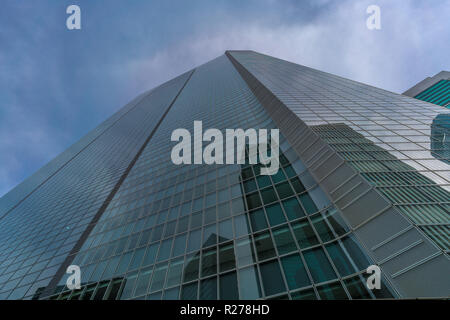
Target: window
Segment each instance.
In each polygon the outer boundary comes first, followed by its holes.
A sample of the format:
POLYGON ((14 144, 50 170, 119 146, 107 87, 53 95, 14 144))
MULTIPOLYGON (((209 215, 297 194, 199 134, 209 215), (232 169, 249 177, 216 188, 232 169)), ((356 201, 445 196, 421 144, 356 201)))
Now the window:
POLYGON ((307 213, 310 214, 317 212, 318 210, 315 204, 312 200, 308 193, 304 193, 304 194, 299 195, 300 200, 307 213))
POLYGON ((297 250, 297 247, 292 236, 288 226, 286 225, 284 226, 273 230, 273 234, 274 238, 278 251, 280 255, 288 253, 297 250))
POLYGON ((347 295, 344 290, 340 282, 335 282, 335 283, 324 285, 317 288, 319 295, 321 299, 325 300, 334 299, 332 300, 341 299, 348 299, 347 295))
POLYGON ((277 203, 265 208, 267 209, 266 210, 269 222, 271 226, 275 226, 285 222, 286 220, 283 213, 282 209, 279 203, 277 203))
POLYGON ((326 248, 333 262, 341 276, 345 276, 354 273, 355 271, 351 263, 344 252, 341 248, 338 242, 334 242, 326 246, 326 248))
POLYGON ((332 232, 323 218, 319 213, 311 218, 313 224, 316 230, 323 242, 331 241, 335 238, 332 232))
POLYGON ((262 190, 261 191, 262 201, 263 199, 264 204, 268 204, 273 202, 277 200, 277 196, 276 195, 273 187, 269 187, 262 190))
POLYGON ((219 251, 219 268, 220 272, 222 272, 235 268, 235 260, 234 247, 232 242, 228 243, 220 246, 219 251))
POLYGON ((260 265, 262 279, 265 295, 268 296, 276 294, 281 292, 286 291, 279 264, 277 260, 272 260, 274 261, 267 262, 260 265))
POLYGON ((204 250, 202 253, 202 260, 201 273, 202 277, 203 277, 217 273, 217 255, 216 248, 213 248, 208 250, 204 250))
POLYGON ((259 277, 256 269, 253 265, 249 267, 244 269, 239 270, 239 279, 240 285, 239 289, 240 293, 240 299, 250 300, 257 299, 261 297, 261 290, 259 282, 259 277))
POLYGON ((316 294, 315 293, 313 289, 305 289, 307 290, 298 291, 300 292, 291 293, 291 296, 293 300, 317 300, 316 294))
POLYGON ((267 232, 260 233, 256 235, 254 239, 257 255, 259 260, 264 260, 272 257, 275 256, 275 251, 271 237, 269 232, 265 231, 267 232))
POLYGON ((217 281, 216 277, 212 277, 201 281, 200 290, 200 300, 216 300, 217 298, 217 281))
POLYGON ((287 181, 279 184, 278 184, 275 186, 277 191, 280 198, 281 199, 283 199, 293 195, 294 193, 294 192, 289 183, 287 181))
POLYGON ((350 294, 353 299, 370 299, 372 298, 366 288, 366 286, 360 278, 361 277, 357 276, 349 279, 346 279, 344 282, 350 294))
POLYGON ((184 282, 188 282, 194 280, 198 278, 199 266, 199 255, 195 255, 190 257, 186 259, 186 261, 183 279, 184 282))
POLYGON ((249 213, 250 221, 252 226, 253 232, 255 232, 259 231, 268 227, 265 216, 264 212, 262 209, 258 209, 249 213))
POLYGON ((237 280, 236 272, 231 272, 220 276, 220 299, 227 300, 235 300, 239 299, 237 280))
POLYGON ((319 247, 305 252, 304 255, 306 261, 314 281, 317 283, 320 282, 328 281, 337 277, 335 273, 322 248, 319 247))
POLYGON ((309 223, 306 219, 299 222, 293 223, 292 226, 294 233, 295 236, 300 247, 301 248, 306 248, 315 245, 319 243, 312 228, 309 223))
POLYGON ((187 284, 188 285, 183 285, 181 293, 181 299, 184 300, 196 300, 197 298, 197 294, 198 284, 196 281, 195 283, 187 284))
POLYGON ((290 290, 301 288, 307 286, 311 284, 308 275, 301 259, 299 255, 295 254, 290 256, 284 257, 281 260, 287 283, 290 290))

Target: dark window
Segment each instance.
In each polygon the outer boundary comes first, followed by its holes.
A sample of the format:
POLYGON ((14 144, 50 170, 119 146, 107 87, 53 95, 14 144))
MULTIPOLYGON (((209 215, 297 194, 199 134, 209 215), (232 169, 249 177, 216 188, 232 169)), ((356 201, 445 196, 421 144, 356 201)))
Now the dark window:
POLYGON ((282 257, 281 261, 287 282, 289 289, 291 290, 307 286, 311 284, 307 273, 300 256, 297 254, 286 257, 282 257))
POLYGON ((282 292, 286 291, 279 264, 277 260, 272 260, 274 261, 267 262, 260 265, 262 280, 264 288, 265 295, 268 296, 276 294, 282 292))
POLYGON ((322 248, 319 247, 305 252, 304 255, 306 261, 313 278, 316 283, 330 280, 336 278, 336 275, 322 248))

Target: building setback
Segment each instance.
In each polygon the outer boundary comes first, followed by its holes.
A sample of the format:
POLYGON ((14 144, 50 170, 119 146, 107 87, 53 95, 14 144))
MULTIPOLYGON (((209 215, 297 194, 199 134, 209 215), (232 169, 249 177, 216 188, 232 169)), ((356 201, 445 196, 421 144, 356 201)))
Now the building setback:
POLYGON ((449 135, 450 113, 448 109, 251 51, 228 51, 221 56, 139 96, 52 161, 0 199, 0 299, 353 299, 445 297, 450 293, 448 279, 449 261, 450 158, 449 135), (260 164, 176 165, 171 162, 171 133, 180 127, 193 132, 193 121, 202 121, 203 128, 232 129, 279 129, 280 168, 275 175, 260 175, 260 164), (382 273, 381 290, 366 288, 367 266, 379 265, 382 273), (66 285, 68 265, 79 265, 81 270, 81 289, 70 291, 66 285))
POLYGON ((403 94, 420 100, 425 101, 450 108, 450 71, 441 71, 441 72, 432 77, 428 77, 417 84, 403 93, 403 94))

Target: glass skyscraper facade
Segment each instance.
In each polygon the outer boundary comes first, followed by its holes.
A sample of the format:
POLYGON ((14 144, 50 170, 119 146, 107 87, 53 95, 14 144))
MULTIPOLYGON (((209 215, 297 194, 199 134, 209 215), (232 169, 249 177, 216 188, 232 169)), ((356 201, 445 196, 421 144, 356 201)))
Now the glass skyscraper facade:
POLYGON ((444 108, 250 51, 228 51, 221 56, 141 95, 0 200, 0 299, 346 299, 362 299, 448 296, 450 180, 449 148, 445 133, 448 129, 450 111, 444 108), (204 128, 280 129, 280 168, 275 175, 260 175, 260 164, 206 164, 176 165, 171 162, 171 133, 180 127, 192 131, 195 120, 202 120, 204 128), (382 270, 382 289, 368 290, 366 284, 367 266, 377 264, 382 270), (80 290, 68 290, 66 268, 70 265, 80 265, 82 285, 80 290))
POLYGON ((425 101, 450 108, 450 71, 441 71, 441 72, 432 77, 428 77, 403 93, 403 94, 420 100, 425 101))
POLYGON ((433 85, 414 97, 414 98, 444 106, 450 107, 450 80, 441 80, 433 85))

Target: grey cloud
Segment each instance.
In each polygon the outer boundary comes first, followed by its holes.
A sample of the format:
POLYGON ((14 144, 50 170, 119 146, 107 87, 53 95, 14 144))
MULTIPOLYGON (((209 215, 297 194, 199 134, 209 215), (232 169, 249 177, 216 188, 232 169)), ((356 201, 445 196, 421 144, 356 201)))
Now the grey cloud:
POLYGON ((341 1, 339 5, 329 10, 318 19, 307 24, 289 22, 285 24, 269 25, 263 20, 237 21, 232 19, 228 21, 221 21, 220 27, 212 27, 181 41, 175 46, 161 50, 147 59, 136 60, 129 63, 125 68, 132 67, 137 78, 152 83, 166 79, 167 74, 171 75, 181 72, 221 54, 227 49, 251 49, 311 67, 400 93, 416 82, 445 68, 448 61, 447 54, 436 54, 435 51, 448 52, 448 45, 443 39, 450 38, 450 20, 441 18, 450 16, 450 8, 449 1, 434 2, 432 7, 412 1, 377 1, 381 8, 382 29, 373 31, 366 29, 366 8, 373 1, 341 1))

